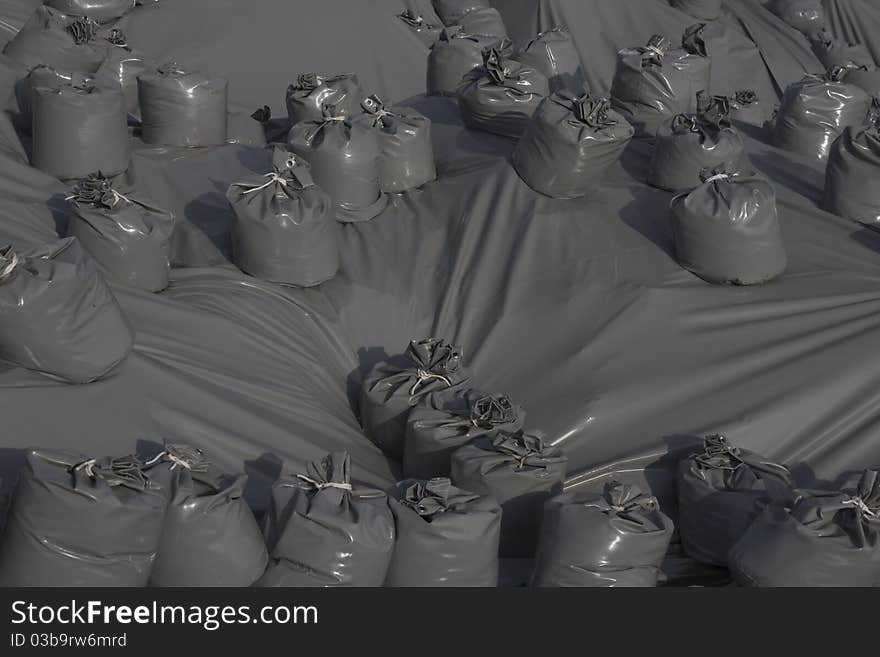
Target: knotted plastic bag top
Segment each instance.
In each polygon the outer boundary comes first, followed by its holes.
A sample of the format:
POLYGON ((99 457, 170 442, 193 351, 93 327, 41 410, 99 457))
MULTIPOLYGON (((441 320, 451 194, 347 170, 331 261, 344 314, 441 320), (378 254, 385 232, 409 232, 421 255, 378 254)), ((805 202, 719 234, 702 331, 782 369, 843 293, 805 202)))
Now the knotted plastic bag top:
POLYGON ((708 52, 706 44, 702 35, 707 23, 697 23, 686 28, 683 34, 681 44, 683 49, 689 54, 704 57, 708 57, 708 52))
POLYGON ((345 496, 353 491, 350 476, 350 454, 344 451, 329 453, 319 461, 312 461, 307 465, 305 473, 300 473, 296 475, 298 487, 312 495, 325 490, 340 491, 341 495, 345 496))
POLYGON ((127 198, 112 188, 110 180, 105 177, 102 172, 98 171, 79 181, 74 188, 72 196, 68 196, 66 200, 72 201, 77 205, 88 205, 115 210, 120 203, 125 205, 132 202, 127 198))
POLYGON ((655 34, 650 37, 647 43, 644 47, 637 47, 632 50, 639 56, 642 67, 649 66, 654 66, 661 67, 665 58, 671 47, 671 43, 667 38, 660 34, 655 34))
POLYGON ((428 30, 439 28, 441 26, 428 23, 422 15, 418 14, 412 9, 407 9, 397 16, 408 25, 417 30, 427 29, 428 30))
POLYGON ((412 510, 429 523, 446 512, 457 508, 479 499, 479 495, 468 493, 453 486, 449 478, 431 478, 433 479, 413 481, 404 491, 399 500, 402 504, 412 510))
POLYGON ((546 444, 541 436, 525 432, 521 430, 511 434, 501 434, 492 440, 491 448, 498 453, 506 457, 516 471, 520 471, 531 468, 546 469, 548 465, 547 457, 556 456, 556 450, 546 444))
POLYGON ((792 517, 818 534, 830 536, 846 533, 852 541, 855 547, 877 546, 880 539, 880 472, 873 470, 864 470, 855 492, 817 492, 798 499, 791 511, 792 517))
POLYGON ((416 369, 417 380, 410 392, 410 396, 414 395, 420 387, 434 380, 444 382, 448 388, 454 385, 449 376, 458 374, 462 368, 462 356, 458 348, 448 344, 440 338, 427 338, 419 341, 411 341, 405 353, 407 357, 416 369))
POLYGON ((671 129, 673 134, 698 133, 705 139, 717 141, 722 131, 735 131, 730 121, 730 100, 725 96, 710 96, 702 91, 697 94, 697 114, 679 114, 672 118, 671 129))
POLYGON ((97 22, 89 18, 81 17, 72 21, 67 25, 66 29, 78 46, 92 41, 97 37, 99 26, 97 22))
POLYGON ((507 395, 487 395, 477 400, 471 409, 470 420, 475 427, 486 430, 490 430, 500 426, 514 424, 518 418, 518 408, 507 395))
POLYGON ((594 132, 599 132, 618 125, 619 121, 613 117, 610 100, 603 98, 596 99, 591 97, 589 93, 577 95, 567 90, 562 90, 557 92, 550 97, 551 101, 568 109, 571 113, 573 118, 568 121, 569 125, 576 127, 585 127, 590 129, 594 132))
POLYGON ((729 491, 751 491, 765 489, 772 499, 781 500, 790 498, 793 482, 790 471, 784 466, 765 460, 753 453, 730 444, 724 436, 718 434, 707 436, 704 440, 704 451, 692 457, 694 464, 705 480, 716 488, 729 491))
POLYGON ((297 82, 290 86, 305 91, 312 92, 320 87, 338 81, 355 77, 351 74, 345 73, 332 76, 326 76, 320 75, 314 72, 300 73, 297 78, 297 82))
POLYGON ((743 89, 735 92, 732 98, 732 103, 733 103, 741 107, 747 107, 760 101, 757 94, 754 90, 748 89, 743 89))
POLYGON ((281 147, 275 147, 273 154, 273 171, 264 175, 265 181, 261 183, 253 182, 237 182, 230 185, 230 190, 236 189, 243 198, 268 189, 275 196, 283 196, 294 197, 308 188, 315 187, 308 163, 281 147))
POLYGON ((386 109, 384 103, 378 95, 373 94, 362 101, 361 106, 365 113, 373 117, 373 126, 381 125, 386 128, 390 123, 390 120, 397 115, 386 109))
POLYGON ((7 280, 14 274, 15 270, 19 263, 19 258, 13 249, 12 245, 6 245, 0 248, 0 284, 4 283, 7 280))
POLYGON ((534 70, 507 58, 504 50, 496 46, 483 49, 483 71, 490 82, 495 85, 502 87, 508 92, 518 96, 527 97, 532 97, 538 93, 534 88, 530 78, 534 70))
POLYGON ((81 483, 87 481, 93 484, 99 480, 112 488, 119 486, 138 491, 144 491, 151 487, 151 482, 144 469, 144 463, 136 456, 130 455, 121 457, 106 457, 99 459, 88 459, 68 466, 75 488, 81 483))
POLYGON ((659 504, 656 497, 646 494, 636 485, 625 484, 613 479, 605 484, 601 495, 594 496, 586 505, 594 507, 607 516, 625 521, 631 530, 647 532, 660 530, 664 528, 665 524, 659 514, 659 504))

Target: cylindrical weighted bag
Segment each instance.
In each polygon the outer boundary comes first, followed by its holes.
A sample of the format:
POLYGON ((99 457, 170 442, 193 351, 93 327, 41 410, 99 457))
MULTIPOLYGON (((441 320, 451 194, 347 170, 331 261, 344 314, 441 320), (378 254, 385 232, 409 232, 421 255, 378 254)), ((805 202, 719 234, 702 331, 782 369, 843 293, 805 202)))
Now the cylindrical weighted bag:
POLYGON ((232 233, 235 264, 244 271, 258 278, 277 283, 307 287, 317 285, 335 276, 339 268, 338 228, 331 199, 312 180, 308 164, 281 148, 276 148, 273 158, 274 172, 250 181, 235 183, 228 188, 227 197, 236 214, 236 221, 232 233))
POLYGON ((869 470, 864 472, 856 491, 805 491, 790 508, 768 507, 760 514, 729 552, 729 567, 736 582, 744 586, 773 587, 880 587, 880 473, 869 470))
POLYGON ((402 366, 392 362, 379 362, 365 377, 362 383, 360 401, 360 418, 365 434, 389 456, 401 461, 403 453, 407 417, 411 409, 433 392, 461 389, 467 383, 468 375, 462 363, 461 351, 438 338, 427 338, 422 340, 410 342, 405 354, 406 363, 402 366))
POLYGON ((822 30, 826 23, 824 11, 820 0, 771 0, 765 6, 778 16, 790 26, 808 36, 812 35, 822 30))
POLYGON ((87 383, 106 376, 127 357, 133 342, 132 331, 115 298, 99 273, 93 260, 83 251, 75 238, 65 238, 27 252, 16 253, 9 247, 0 248, 0 359, 72 383, 87 383))
POLYGON ((847 126, 857 126, 863 123, 871 104, 869 96, 857 86, 843 82, 847 69, 843 67, 835 67, 822 76, 809 75, 786 89, 776 121, 773 136, 773 144, 778 147, 820 161, 827 160, 831 145, 847 126))
POLYGON ((271 555, 269 567, 258 586, 321 587, 334 586, 377 587, 383 584, 391 561, 395 538, 394 522, 386 494, 380 490, 353 488, 350 478, 350 458, 346 452, 333 452, 319 462, 310 463, 306 474, 281 479, 274 485, 266 529, 271 555))
POLYGON ((586 84, 580 58, 571 35, 565 28, 554 28, 539 34, 528 42, 524 47, 513 55, 514 59, 541 72, 548 79, 551 91, 566 89, 576 94, 584 92, 586 84))
POLYGON ((324 118, 316 121, 304 121, 293 125, 288 134, 288 149, 309 163, 315 183, 332 198, 337 207, 337 220, 345 222, 367 221, 378 215, 387 206, 387 198, 382 194, 379 182, 379 162, 381 155, 379 136, 373 126, 373 119, 368 115, 347 116, 335 114, 335 108, 326 105, 324 118))
POLYGON ((446 26, 458 24, 465 15, 476 10, 490 8, 489 0, 433 0, 433 5, 436 12, 439 17, 446 26))
POLYGON ((156 559, 151 572, 150 585, 161 587, 246 587, 254 583, 264 572, 268 558, 264 539, 253 513, 243 497, 247 476, 227 476, 214 468, 197 449, 184 445, 166 444, 163 451, 149 460, 145 467, 152 481, 161 487, 169 503, 165 517, 156 559))
POLYGON ((489 48, 483 51, 483 66, 468 74, 459 93, 459 105, 464 123, 470 128, 519 139, 541 102, 549 93, 549 84, 547 78, 535 69, 507 58, 505 53, 495 48, 489 48))
POLYGON ((165 63, 153 71, 148 71, 137 76, 142 125, 142 138, 145 143, 182 147, 203 147, 224 145, 227 141, 227 122, 228 118, 227 99, 228 82, 224 79, 187 71, 175 63, 165 63))
POLYGON ((143 587, 147 585, 161 536, 167 500, 144 473, 140 461, 134 457, 92 459, 67 452, 32 449, 25 454, 26 461, 14 494, 8 521, 0 546, 0 587, 143 587))
POLYGON ((679 511, 678 527, 685 552, 694 559, 706 563, 725 566, 729 550, 743 535, 764 506, 785 503, 791 500, 793 485, 790 472, 783 466, 769 461, 754 453, 730 445, 723 436, 716 435, 705 438, 704 450, 681 460, 678 465, 677 484, 679 511))
POLYGON ((127 122, 126 102, 120 86, 114 82, 74 75, 70 83, 57 75, 50 79, 42 78, 31 85, 33 143, 32 148, 32 166, 63 180, 83 178, 95 171, 101 171, 112 177, 129 169, 130 144, 127 122))
POLYGON ((758 96, 755 90, 743 90, 737 91, 729 98, 730 114, 732 119, 754 126, 763 127, 772 116, 774 111, 774 106, 758 96))
POLYGON ((541 436, 518 431, 514 434, 502 433, 492 438, 479 438, 455 451, 451 457, 451 480, 456 486, 479 494, 490 495, 500 503, 503 511, 500 544, 500 556, 524 558, 535 556, 544 505, 548 498, 561 492, 566 473, 567 457, 558 449, 546 443, 541 436))
POLYGON ((291 125, 307 121, 320 121, 324 118, 324 106, 333 106, 335 116, 347 117, 361 114, 361 103, 367 94, 361 89, 357 76, 353 74, 342 74, 334 76, 323 76, 313 73, 305 73, 298 76, 297 82, 289 85, 286 94, 286 105, 291 125))
POLYGON ((606 484, 602 492, 574 491, 564 493, 550 499, 545 504, 538 548, 531 585, 543 587, 655 587, 673 531, 673 521, 661 512, 656 498, 645 494, 637 487, 612 481, 606 484))
POLYGON ((418 37, 426 47, 430 48, 438 39, 443 29, 443 25, 430 23, 429 19, 411 9, 407 9, 398 16, 418 37))
POLYGON ((822 31, 810 37, 810 43, 814 53, 826 70, 836 66, 846 66, 850 64, 857 66, 863 66, 871 68, 875 68, 874 60, 871 54, 863 44, 851 44, 834 38, 832 34, 826 30, 822 31))
POLYGON ((43 64, 59 70, 76 71, 86 74, 93 74, 98 70, 107 55, 109 44, 98 38, 98 24, 91 20, 69 16, 47 6, 39 6, 22 28, 5 46, 3 53, 29 70, 43 64))
POLYGON ((168 287, 170 267, 170 246, 174 225, 173 214, 133 197, 131 193, 124 195, 115 190, 104 176, 99 173, 89 176, 78 184, 69 200, 73 201, 74 213, 68 228, 68 234, 78 239, 80 244, 97 262, 110 279, 152 292, 158 292, 168 287))
POLYGON ((406 478, 428 479, 433 477, 450 476, 450 456, 457 449, 480 437, 494 437, 501 432, 513 433, 522 428, 526 412, 519 406, 514 404, 507 395, 488 395, 473 389, 437 392, 427 396, 423 403, 414 406, 407 419, 403 459, 403 473, 406 478))
POLYGON ((455 96, 469 73, 483 65, 483 48, 494 47, 501 49, 510 49, 510 42, 494 36, 482 36, 467 34, 456 27, 444 29, 432 47, 428 57, 426 89, 428 95, 438 95, 455 96))
POLYGON ((376 130, 380 146, 380 156, 378 162, 380 187, 383 192, 396 193, 419 187, 437 178, 431 134, 431 120, 415 110, 396 106, 387 111, 378 96, 373 95, 364 100, 363 107, 366 113, 373 117, 373 125, 376 130))
POLYGON ((96 77, 106 77, 114 80, 121 85, 126 101, 126 108, 129 115, 135 117, 140 117, 140 110, 137 77, 155 66, 146 55, 130 47, 127 43, 126 36, 119 29, 112 29, 107 37, 107 41, 110 45, 108 55, 96 73, 96 77))
POLYGON ((498 551, 502 510, 493 497, 477 495, 453 486, 448 478, 434 478, 427 480, 405 480, 397 484, 389 494, 389 503, 394 516, 397 538, 385 585, 391 587, 496 587, 498 580, 498 551))
POLYGON ((675 8, 695 18, 702 20, 714 21, 721 17, 723 5, 723 0, 670 0, 670 5, 675 8))
POLYGON ((507 29, 501 14, 496 8, 483 8, 481 9, 476 9, 464 15, 456 24, 461 27, 463 31, 469 34, 484 35, 493 36, 501 38, 508 36, 507 29))
POLYGON ((868 182, 880 179, 880 130, 877 123, 872 122, 859 128, 848 127, 832 146, 827 166, 822 207, 826 210, 840 216, 867 224, 880 226, 880 186, 868 182))
POLYGON ((90 18, 99 23, 108 23, 120 18, 134 8, 137 0, 44 0, 44 4, 71 16, 80 16, 90 18))
POLYGON ((548 97, 541 103, 518 143, 513 156, 513 164, 518 174, 532 189, 553 198, 578 198, 599 187, 605 171, 617 161, 633 135, 633 129, 622 116, 612 110, 608 99, 591 99, 589 95, 577 96, 564 89, 548 97))

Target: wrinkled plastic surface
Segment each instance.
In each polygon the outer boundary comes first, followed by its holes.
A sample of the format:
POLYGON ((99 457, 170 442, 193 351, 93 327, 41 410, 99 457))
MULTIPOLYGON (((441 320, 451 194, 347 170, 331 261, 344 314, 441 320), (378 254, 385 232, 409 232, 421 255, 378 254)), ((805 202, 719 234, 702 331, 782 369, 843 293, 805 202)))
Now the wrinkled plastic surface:
POLYGON ((716 20, 721 16, 723 8, 723 0, 668 0, 671 6, 693 17, 698 19, 711 21, 716 20))
POLYGON ((331 76, 325 76, 312 73, 304 73, 299 76, 296 83, 289 84, 286 95, 286 101, 288 116, 292 125, 302 122, 323 120, 325 106, 332 107, 333 115, 342 117, 355 116, 361 113, 361 103, 367 95, 361 87, 357 76, 353 74, 342 74, 331 76))
POLYGON ((87 383, 105 376, 127 357, 133 341, 132 331, 123 313, 90 257, 84 253, 75 238, 66 238, 18 254, 15 258, 17 265, 10 267, 10 252, 4 254, 4 273, 0 286, 0 359, 73 383, 87 383))
POLYGON ((657 584, 661 564, 673 534, 673 522, 660 509, 656 498, 643 493, 638 487, 609 481, 601 493, 577 491, 563 493, 546 501, 538 549, 531 584, 535 586, 570 587, 651 587, 657 584))
POLYGON ((566 89, 580 95, 586 88, 582 65, 572 37, 566 29, 555 28, 539 34, 528 41, 523 48, 515 53, 514 58, 518 61, 539 71, 548 79, 551 91, 566 89))
POLYGON ((770 120, 774 112, 774 104, 759 96, 753 89, 736 90, 729 98, 731 118, 750 125, 762 127, 770 120))
POLYGON ((560 450, 546 443, 543 436, 518 431, 514 433, 502 433, 493 438, 485 437, 479 438, 455 451, 451 456, 451 480, 459 488, 492 497, 500 503, 503 511, 499 552, 501 557, 528 558, 534 556, 545 503, 550 496, 561 493, 566 473, 567 459, 560 450))
POLYGON ((465 77, 483 64, 482 49, 498 43, 498 37, 470 35, 457 30, 444 30, 428 55, 426 88, 429 95, 445 95, 454 96, 463 83, 465 77))
POLYGON ((489 0, 433 0, 433 5, 436 12, 439 17, 445 25, 452 25, 456 24, 470 12, 491 7, 489 0))
POLYGON ((792 27, 808 36, 819 32, 825 25, 825 14, 820 0, 770 0, 766 5, 770 10, 792 27))
POLYGON ((105 76, 116 81, 121 85, 126 101, 126 108, 129 115, 138 118, 140 117, 140 109, 137 77, 157 65, 142 52, 127 45, 125 34, 117 33, 108 50, 108 55, 95 74, 99 77, 105 76))
POLYGON ((814 52, 821 63, 827 69, 837 66, 845 66, 849 63, 874 69, 875 65, 873 58, 867 48, 861 44, 851 44, 837 39, 829 32, 824 30, 810 37, 810 42, 814 52))
POLYGON ((880 69, 863 67, 858 67, 848 69, 844 79, 846 83, 860 88, 870 96, 876 98, 880 98, 880 69))
POLYGON ((823 208, 837 215, 872 225, 880 225, 880 186, 869 183, 880 177, 880 131, 875 123, 857 128, 849 126, 832 146, 826 172, 823 201, 823 208))
POLYGON ((159 544, 165 512, 165 500, 159 489, 151 484, 133 459, 99 459, 88 468, 89 457, 66 452, 34 449, 25 454, 26 462, 15 491, 6 529, 0 541, 0 586, 146 587, 159 544))
POLYGON ((497 501, 493 497, 477 495, 453 486, 448 478, 435 478, 428 480, 404 480, 395 485, 389 494, 389 504, 394 517, 397 537, 385 585, 391 587, 495 587, 498 581, 498 552, 502 511, 497 501))
POLYGON ((412 31, 422 42, 426 47, 430 48, 438 39, 442 31, 443 27, 439 20, 435 23, 430 21, 432 19, 408 8, 398 16, 412 31))
POLYGON ((99 23, 107 23, 122 17, 134 8, 136 0, 45 0, 44 4, 71 16, 82 16, 93 19, 99 23))
POLYGON ((494 36, 501 38, 507 37, 507 30, 500 12, 496 9, 492 8, 481 8, 468 12, 455 24, 461 27, 463 31, 469 34, 494 36))
POLYGON ((273 486, 272 501, 267 518, 267 537, 271 550, 271 561, 266 573, 259 582, 259 586, 351 586, 362 587, 382 585, 391 561, 395 538, 395 526, 386 494, 382 491, 363 488, 351 488, 349 454, 344 452, 333 452, 319 462, 313 462, 303 476, 282 479, 273 486))
POLYGON ((520 177, 533 189, 547 196, 558 198, 575 198, 583 196, 599 187, 606 170, 615 164, 632 137, 634 130, 623 117, 611 109, 607 99, 592 99, 587 95, 579 97, 563 90, 550 96, 541 103, 518 143, 513 156, 513 164, 520 177))
POLYGON ((450 457, 454 451, 480 437, 494 437, 500 432, 513 433, 521 429, 526 415, 524 409, 510 400, 507 395, 489 395, 473 389, 437 392, 428 395, 423 402, 413 407, 407 418, 403 456, 403 473, 406 478, 425 479, 450 476, 450 457))
POLYGON ((167 63, 137 76, 142 125, 141 135, 144 143, 183 147, 202 147, 224 145, 227 140, 227 80, 195 72, 189 72, 175 63, 167 63))

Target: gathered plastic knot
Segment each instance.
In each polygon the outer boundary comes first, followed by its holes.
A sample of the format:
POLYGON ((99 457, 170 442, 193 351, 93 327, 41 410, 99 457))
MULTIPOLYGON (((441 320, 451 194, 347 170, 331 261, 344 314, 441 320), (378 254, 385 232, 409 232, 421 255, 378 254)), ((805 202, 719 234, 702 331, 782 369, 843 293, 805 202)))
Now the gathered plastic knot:
POLYGON ((438 338, 428 338, 417 341, 411 341, 406 351, 406 355, 413 365, 416 372, 416 381, 411 388, 409 393, 412 398, 420 387, 433 380, 439 380, 443 382, 450 388, 453 384, 449 377, 457 372, 461 367, 461 354, 459 350, 438 338))
POLYGON ((706 26, 706 23, 700 23, 689 26, 685 31, 682 38, 682 48, 690 54, 697 55, 703 57, 708 57, 708 52, 705 42, 702 37, 702 33, 706 26))
POLYGON ((610 100, 606 98, 592 99, 588 93, 573 99, 572 104, 572 110, 576 120, 572 124, 585 124, 595 130, 599 130, 605 128, 617 125, 618 121, 610 117, 611 105, 610 100))
POLYGON ((660 65, 665 57, 671 45, 667 39, 662 35, 656 34, 651 36, 643 50, 644 53, 649 55, 649 60, 650 60, 660 65))
POLYGON ((490 429, 497 425, 508 424, 516 420, 517 415, 516 408, 513 403, 507 395, 491 395, 478 399, 471 410, 471 423, 478 429, 490 429))
POLYGON ((256 110, 251 114, 251 118, 262 124, 265 124, 269 122, 271 118, 271 110, 269 106, 265 105, 256 110))
POLYGON ((110 458, 100 460, 94 459, 87 459, 68 468, 71 473, 82 472, 92 481, 100 479, 111 487, 120 486, 143 490, 149 486, 150 480, 144 471, 144 464, 134 455, 110 458))
MULTIPOLYGON (((722 180, 728 180, 740 176, 740 173, 734 169, 732 163, 727 163, 719 167, 701 169, 700 178, 703 183, 710 183, 722 180)), ((723 441, 727 440, 722 436, 718 436, 723 441)), ((712 437, 707 437, 707 442, 712 437)))
POLYGON ((625 514, 636 510, 641 511, 655 511, 659 506, 655 497, 644 494, 638 486, 625 484, 616 480, 610 480, 603 488, 603 495, 609 511, 619 514, 625 514))
POLYGON ((864 517, 873 520, 880 520, 880 506, 872 508, 861 496, 856 495, 848 498, 842 502, 843 505, 852 507, 864 517))
POLYGON ((451 387, 452 383, 449 378, 441 374, 436 373, 423 369, 416 369, 416 380, 410 388, 409 395, 411 397, 415 395, 420 387, 426 385, 433 380, 439 380, 445 383, 446 387, 451 387))
POLYGON ((704 440, 704 449, 703 453, 694 456, 694 461, 703 466, 708 468, 724 470, 734 470, 744 462, 740 457, 741 452, 739 448, 730 444, 725 436, 718 434, 706 436, 704 440))
POLYGON ((824 74, 824 80, 828 82, 842 82, 849 69, 846 65, 834 65, 824 74))
POLYGON ((97 35, 99 27, 97 22, 89 18, 77 18, 66 27, 67 31, 73 38, 75 43, 79 45, 87 43, 93 40, 97 35))
POLYGON ((427 23, 422 15, 416 13, 411 9, 407 9, 399 15, 399 18, 411 26, 418 29, 425 28, 429 29, 436 26, 427 23))
POLYGON ((4 281, 13 273, 19 262, 18 257, 10 244, 0 248, 0 282, 4 281))
POLYGON ((171 61, 163 64, 156 68, 161 75, 170 76, 182 76, 187 75, 187 71, 180 65, 177 62, 171 61))
POLYGON ((130 199, 113 189, 109 180, 104 176, 102 172, 98 171, 79 181, 74 188, 72 195, 66 197, 65 200, 72 201, 78 204, 85 204, 105 207, 113 210, 120 202, 132 203, 130 199))
POLYGON ((500 85, 512 77, 512 71, 510 67, 505 66, 502 54, 498 47, 493 46, 483 49, 483 56, 484 66, 489 76, 495 83, 500 85))
POLYGON ((303 73, 298 75, 297 80, 297 87, 303 90, 312 91, 325 82, 323 77, 313 72, 308 73, 303 73))
POLYGON ((126 36, 123 31, 117 28, 113 28, 107 33, 106 40, 113 45, 118 47, 127 48, 128 45, 126 36))
POLYGON ((741 105, 750 105, 758 102, 758 98, 757 93, 753 90, 741 90, 734 93, 734 98, 735 102, 741 105))
POLYGON ((492 445, 495 451, 508 457, 515 465, 515 470, 522 470, 527 466, 538 468, 546 468, 547 464, 542 460, 545 448, 543 439, 539 436, 519 431, 514 434, 502 434, 493 440, 492 445))
POLYGON ((405 490, 401 502, 413 510, 419 515, 425 517, 430 517, 445 512, 448 507, 448 501, 451 484, 451 480, 447 478, 435 478, 425 481, 416 481, 405 490))
MULTIPOLYGON (((288 180, 277 172, 271 172, 263 176, 269 179, 262 185, 251 187, 243 192, 241 194, 246 195, 262 190, 275 184, 279 184, 285 187, 288 185, 288 180)), ((242 183, 236 183, 237 186, 242 186, 242 183)))
POLYGON ((720 95, 710 95, 702 90, 697 93, 697 120, 698 128, 702 128, 704 132, 715 133, 731 127, 730 116, 730 101, 728 97, 720 95))
POLYGON ((331 488, 347 491, 352 491, 353 489, 351 484, 347 482, 326 481, 322 481, 303 474, 297 474, 296 477, 309 488, 316 491, 331 488))
POLYGON ((207 472, 210 466, 210 462, 204 457, 202 450, 188 445, 166 444, 162 452, 146 462, 143 466, 150 467, 162 461, 171 463, 170 470, 174 470, 180 468, 195 472, 207 472))
POLYGON ((364 111, 374 117, 374 127, 386 117, 391 117, 395 116, 393 113, 386 110, 383 101, 378 97, 380 96, 374 94, 366 98, 361 102, 361 106, 364 111))
POLYGON ((322 105, 322 119, 325 125, 334 122, 344 122, 347 117, 343 115, 338 115, 334 113, 337 111, 335 105, 327 104, 322 105))

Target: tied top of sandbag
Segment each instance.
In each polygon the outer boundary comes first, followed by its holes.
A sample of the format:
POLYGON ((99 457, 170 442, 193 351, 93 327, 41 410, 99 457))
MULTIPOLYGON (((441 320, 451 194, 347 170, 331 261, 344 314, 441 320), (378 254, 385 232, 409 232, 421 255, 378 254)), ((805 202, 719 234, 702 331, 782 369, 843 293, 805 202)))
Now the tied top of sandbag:
POLYGON ((875 546, 880 540, 880 472, 873 470, 864 470, 855 492, 817 492, 805 495, 797 500, 791 510, 792 517, 821 536, 830 536, 841 531, 848 535, 856 547, 875 546))
POLYGON ((272 117, 271 113, 271 109, 268 105, 264 105, 256 110, 251 114, 251 118, 262 124, 268 124, 272 117))
POLYGON ((569 124, 576 127, 586 126, 596 132, 616 125, 620 122, 612 116, 611 104, 609 100, 605 98, 593 99, 588 92, 578 96, 567 90, 562 90, 550 96, 550 100, 570 110, 574 118, 569 120, 569 124))
POLYGON ((770 493, 788 494, 793 487, 793 482, 790 471, 784 466, 763 459, 753 453, 730 444, 724 435, 717 434, 708 436, 704 440, 704 451, 693 456, 693 462, 697 469, 708 479, 720 479, 719 483, 728 491, 753 490, 763 487, 770 493))
POLYGON ((211 464, 200 449, 184 444, 174 444, 166 443, 161 452, 151 459, 145 462, 144 466, 148 468, 156 465, 160 463, 168 463, 170 470, 182 469, 195 473, 205 473, 209 471, 211 464))
POLYGON ((12 245, 6 245, 0 248, 0 284, 9 279, 13 274, 19 263, 19 258, 13 249, 12 245))
POLYGON ((549 465, 548 458, 556 456, 556 450, 550 446, 545 445, 544 439, 540 436, 521 431, 511 434, 502 434, 493 439, 491 443, 491 449, 503 456, 514 466, 514 470, 521 471, 529 468, 546 469, 549 465))
POLYGON ((697 95, 697 114, 680 114, 675 116, 672 121, 671 128, 673 134, 698 133, 703 137, 717 140, 721 132, 726 130, 730 131, 734 130, 730 120, 730 100, 725 96, 710 96, 701 90, 697 95))
POLYGON ((66 29, 77 45, 85 44, 94 40, 98 34, 99 26, 97 22, 92 19, 83 17, 73 19, 67 26, 66 29))
POLYGON ((116 27, 110 30, 105 38, 112 45, 130 51, 132 50, 128 45, 126 36, 124 32, 116 27))
POLYGON ((244 182, 233 183, 230 188, 240 188, 241 195, 245 197, 271 187, 275 194, 281 194, 292 195, 291 192, 300 192, 315 186, 308 163, 298 158, 284 148, 276 147, 273 156, 273 165, 274 171, 263 175, 266 179, 264 183, 244 182))
POLYGON ((89 175, 77 183, 72 194, 65 199, 79 205, 90 205, 98 207, 102 207, 113 210, 121 203, 125 205, 133 203, 130 199, 113 189, 110 181, 99 171, 89 175))
POLYGON ((415 29, 434 29, 441 26, 428 23, 422 15, 418 14, 412 9, 407 9, 398 15, 400 19, 415 29))
POLYGON ((176 62, 172 60, 159 65, 156 70, 161 77, 167 77, 172 78, 183 77, 190 74, 187 70, 176 62))
POLYGON ((416 369, 417 379, 410 391, 410 396, 415 395, 419 388, 431 381, 436 380, 444 382, 447 387, 452 387, 453 382, 449 377, 458 373, 462 370, 462 356, 460 350, 439 338, 428 338, 417 341, 411 341, 406 351, 406 355, 416 369))
POLYGON ((749 89, 743 89, 735 92, 732 99, 732 102, 739 106, 744 107, 757 103, 759 100, 757 93, 753 90, 749 89))
POLYGON ((477 69, 476 74, 479 78, 485 76, 493 83, 516 95, 530 98, 539 93, 533 87, 531 76, 534 70, 517 62, 506 58, 506 53, 499 44, 483 49, 483 70, 477 69))
POLYGON ((702 36, 703 31, 706 27, 706 23, 697 23, 686 28, 682 38, 682 48, 689 54, 702 57, 708 57, 708 52, 706 44, 702 36))
POLYGON ((327 84, 343 80, 352 79, 356 82, 356 78, 355 74, 345 73, 332 76, 323 76, 313 72, 308 72, 299 74, 296 83, 290 85, 291 88, 311 92, 327 84))
POLYGON ((296 474, 297 484, 301 489, 315 493, 326 489, 339 490, 349 494, 353 489, 350 478, 350 455, 345 451, 330 453, 319 461, 310 462, 307 466, 306 473, 296 474))
POLYGON ((656 497, 644 494, 638 486, 626 484, 613 480, 604 485, 601 497, 597 497, 594 505, 607 515, 615 515, 634 520, 646 512, 650 513, 659 510, 659 504, 656 497))
POLYGON ((143 491, 151 487, 151 482, 144 469, 144 463, 137 457, 133 455, 121 457, 107 457, 100 459, 88 459, 68 466, 68 471, 73 477, 73 483, 75 488, 79 477, 85 476, 90 482, 102 481, 111 487, 120 486, 139 491, 143 491))
POLYGON ((644 47, 637 47, 632 50, 640 56, 642 66, 648 65, 657 66, 662 66, 664 60, 671 47, 671 43, 667 38, 660 34, 654 34, 649 39, 647 43, 644 47))
POLYGON ((470 422, 478 429, 490 430, 498 426, 515 423, 518 416, 517 408, 508 395, 487 395, 476 400, 470 412, 470 422))
POLYGON ((376 126, 380 124, 386 125, 386 118, 396 116, 395 114, 387 110, 379 95, 373 94, 362 101, 361 106, 365 113, 373 116, 373 125, 376 126))
POLYGON ((435 518, 456 507, 467 504, 480 498, 478 495, 465 492, 453 486, 449 478, 433 478, 428 480, 416 480, 409 482, 399 500, 404 505, 415 512, 427 522, 431 522, 435 518))

